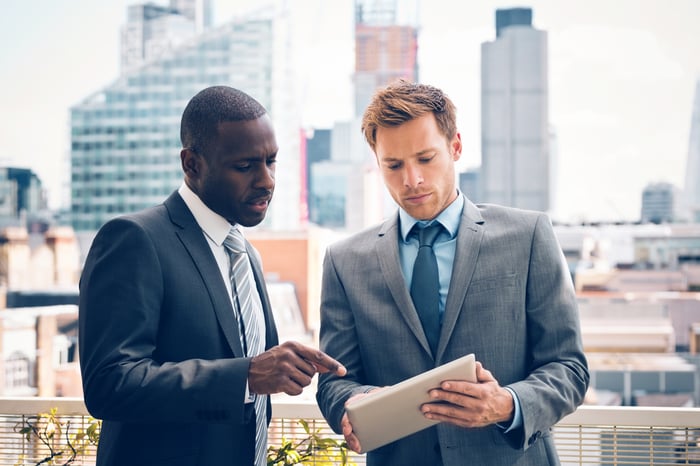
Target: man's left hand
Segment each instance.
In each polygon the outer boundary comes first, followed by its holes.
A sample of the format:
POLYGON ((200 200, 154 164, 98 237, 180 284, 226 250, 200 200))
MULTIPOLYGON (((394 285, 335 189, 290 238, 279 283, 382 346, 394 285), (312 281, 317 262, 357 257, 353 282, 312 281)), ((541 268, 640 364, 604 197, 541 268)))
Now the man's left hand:
POLYGON ((512 420, 514 411, 514 403, 511 393, 500 385, 490 372, 477 361, 476 366, 477 382, 457 381, 443 381, 440 387, 430 391, 430 395, 433 401, 422 405, 421 410, 428 419, 446 422, 462 427, 469 428, 482 427, 497 423, 509 424, 512 420))

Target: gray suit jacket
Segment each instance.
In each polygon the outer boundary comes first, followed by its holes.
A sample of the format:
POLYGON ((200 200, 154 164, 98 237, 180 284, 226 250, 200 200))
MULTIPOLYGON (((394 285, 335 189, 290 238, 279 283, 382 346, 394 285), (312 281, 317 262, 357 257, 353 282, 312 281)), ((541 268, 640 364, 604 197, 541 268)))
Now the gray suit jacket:
POLYGON ((368 453, 368 464, 373 465, 527 465, 539 466, 559 463, 549 428, 580 404, 588 387, 589 375, 580 337, 580 329, 575 295, 568 270, 548 217, 544 214, 490 205, 477 206, 466 200, 457 237, 456 254, 437 353, 433 358, 400 269, 398 244, 399 233, 398 216, 331 246, 324 260, 321 312, 321 349, 344 364, 349 371, 345 378, 327 374, 320 376, 317 398, 320 408, 334 430, 339 431, 345 401, 352 395, 374 386, 390 385, 472 352, 503 386, 508 386, 516 393, 522 408, 523 427, 505 434, 497 425, 475 430, 440 424, 368 453))
MULTIPOLYGON (((97 461, 98 466, 155 465, 208 466, 214 464, 251 465, 254 445, 254 409, 243 403, 249 364, 242 351, 238 329, 228 293, 215 260, 199 226, 179 194, 173 193, 163 204, 139 213, 114 219, 103 226, 93 242, 81 276, 79 314, 79 343, 85 402, 91 414, 103 421, 97 461)), ((277 345, 277 335, 260 265, 255 251, 248 245, 258 290, 265 313, 267 347, 277 345)))

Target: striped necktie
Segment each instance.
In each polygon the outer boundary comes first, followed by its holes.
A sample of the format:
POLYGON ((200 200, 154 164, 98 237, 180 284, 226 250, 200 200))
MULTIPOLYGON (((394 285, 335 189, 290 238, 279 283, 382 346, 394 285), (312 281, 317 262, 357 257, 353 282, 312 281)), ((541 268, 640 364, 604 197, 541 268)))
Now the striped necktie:
MULTIPOLYGON (((264 333, 260 330, 264 328, 264 321, 260 299, 254 284, 252 270, 242 234, 237 228, 231 228, 224 242, 231 259, 230 277, 233 293, 234 306, 237 312, 241 342, 247 357, 252 357, 264 352, 264 333)), ((254 404, 256 417, 255 452, 255 466, 264 466, 268 463, 266 457, 267 443, 267 395, 255 395, 254 404)))

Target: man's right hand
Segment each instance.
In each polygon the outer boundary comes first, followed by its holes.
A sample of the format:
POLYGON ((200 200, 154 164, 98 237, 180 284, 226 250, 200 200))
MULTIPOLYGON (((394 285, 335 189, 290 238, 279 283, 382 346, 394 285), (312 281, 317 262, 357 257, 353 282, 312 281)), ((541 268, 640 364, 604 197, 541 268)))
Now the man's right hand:
POLYGON ((309 385, 315 373, 333 372, 339 376, 344 376, 347 372, 344 366, 337 361, 321 351, 292 341, 288 341, 272 348, 251 359, 248 376, 248 384, 250 392, 257 394, 270 394, 283 392, 289 395, 300 395, 305 387, 309 385))
MULTIPOLYGON (((352 426, 346 413, 344 413, 341 422, 342 433, 349 448, 357 453, 363 453, 361 450, 361 446, 359 440, 354 433, 352 426)), ((345 406, 346 406, 367 396, 376 391, 381 390, 386 387, 376 387, 365 393, 361 393, 353 395, 346 401, 345 406)))

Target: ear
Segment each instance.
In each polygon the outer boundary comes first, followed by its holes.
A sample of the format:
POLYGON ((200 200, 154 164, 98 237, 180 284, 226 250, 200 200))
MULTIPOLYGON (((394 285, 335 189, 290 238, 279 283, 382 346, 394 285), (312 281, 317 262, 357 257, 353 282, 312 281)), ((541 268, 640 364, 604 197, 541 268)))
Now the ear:
POLYGON ((182 170, 185 174, 187 178, 197 178, 200 171, 200 162, 201 164, 200 156, 190 149, 188 148, 183 148, 180 153, 182 170))
POLYGON ((450 148, 452 153, 453 161, 457 161, 460 159, 462 151, 462 144, 461 137, 460 133, 456 133, 450 142, 450 148))

